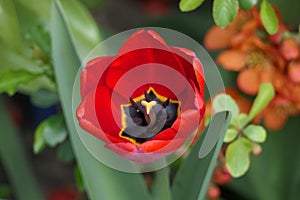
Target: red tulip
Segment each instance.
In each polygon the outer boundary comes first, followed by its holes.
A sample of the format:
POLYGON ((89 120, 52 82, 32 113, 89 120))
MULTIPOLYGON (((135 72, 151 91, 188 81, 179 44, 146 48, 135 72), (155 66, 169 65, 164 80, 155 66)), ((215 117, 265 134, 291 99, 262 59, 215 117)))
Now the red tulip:
POLYGON ((138 162, 152 162, 177 150, 198 127, 205 110, 204 97, 204 78, 202 66, 192 50, 168 46, 159 34, 151 30, 139 30, 129 37, 122 46, 116 56, 106 56, 93 59, 88 62, 81 75, 81 95, 82 101, 77 110, 77 117, 81 127, 104 142, 106 147, 123 157, 138 162))

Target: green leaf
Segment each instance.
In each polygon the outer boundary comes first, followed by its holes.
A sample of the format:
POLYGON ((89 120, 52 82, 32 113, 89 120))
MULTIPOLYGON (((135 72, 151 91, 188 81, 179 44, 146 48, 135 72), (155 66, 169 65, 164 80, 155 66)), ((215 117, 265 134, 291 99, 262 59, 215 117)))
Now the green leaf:
POLYGON ((16 11, 14 5, 13 1, 9 0, 0 0, 0 38, 1 42, 2 42, 9 47, 13 49, 17 49, 21 44, 22 43, 22 39, 20 31, 19 23, 16 11))
POLYGON ((278 24, 278 20, 275 12, 272 6, 267 0, 263 0, 260 9, 260 17, 264 26, 266 30, 269 34, 275 34, 278 30, 279 25, 278 24))
POLYGON ((74 169, 74 174, 76 185, 79 190, 79 191, 83 192, 85 189, 85 188, 81 172, 78 166, 76 165, 74 169))
POLYGON ((232 100, 232 97, 223 93, 224 94, 220 94, 214 97, 212 105, 212 107, 215 113, 223 111, 230 111, 232 116, 232 120, 236 120, 236 117, 237 119, 239 113, 239 109, 237 104, 233 98, 232 100))
POLYGON ((42 132, 42 135, 44 139, 46 144, 52 147, 56 146, 57 144, 61 143, 66 139, 67 135, 67 131, 65 125, 63 116, 60 114, 58 114, 50 117, 42 122, 39 126, 37 130, 42 132))
POLYGON ((195 9, 201 5, 204 1, 205 0, 181 0, 179 4, 179 7, 181 11, 186 12, 191 11, 195 9))
POLYGON ((265 142, 267 135, 265 128, 261 126, 255 125, 249 125, 243 130, 243 134, 249 138, 251 140, 255 142, 261 143, 265 142))
POLYGON ((244 126, 246 126, 248 122, 248 115, 243 113, 241 113, 240 115, 239 113, 237 120, 236 119, 236 124, 237 128, 241 130, 242 128, 243 130, 244 126))
POLYGON ((231 175, 236 178, 241 176, 245 174, 249 168, 250 164, 250 160, 249 155, 252 149, 252 145, 250 141, 248 139, 244 138, 241 137, 232 143, 228 145, 226 152, 226 166, 231 175))
POLYGON ((230 128, 228 129, 227 130, 224 138, 224 142, 227 143, 232 142, 238 135, 238 131, 234 128, 230 128))
POLYGON ((43 130, 46 124, 47 123, 41 123, 37 128, 34 135, 34 139, 33 150, 35 154, 38 154, 39 153, 46 147, 46 143, 43 137, 43 130))
POLYGON ((95 46, 99 44, 101 40, 99 30, 96 23, 91 15, 87 9, 82 5, 80 1, 74 1, 70 4, 69 0, 61 0, 61 5, 64 10, 65 18, 66 22, 70 25, 71 37, 72 41, 81 60, 85 58, 95 46))
POLYGON ((58 103, 59 99, 57 93, 55 93, 51 91, 43 89, 41 89, 34 93, 30 96, 31 103, 35 105, 36 106, 40 107, 45 108, 49 107, 57 103, 58 103))
POLYGON ((39 185, 36 180, 35 174, 32 169, 31 164, 27 158, 26 149, 24 146, 24 141, 22 136, 11 121, 8 114, 7 105, 4 104, 0 97, 0 119, 1 123, 0 140, 0 155, 1 165, 5 170, 5 172, 13 189, 13 195, 15 199, 22 200, 43 200, 44 198, 40 190, 39 185))
POLYGON ((67 140, 59 146, 57 150, 57 158, 61 161, 65 163, 67 163, 71 162, 74 158, 74 156, 71 144, 69 140, 67 140))
POLYGON ((152 192, 152 200, 171 200, 170 185, 170 180, 169 182, 170 176, 169 177, 170 171, 168 167, 166 167, 157 171, 156 170, 155 177, 154 182, 153 182, 151 190, 152 192))
POLYGON ((29 82, 38 76, 39 75, 33 74, 27 71, 22 70, 20 71, 15 71, 17 72, 11 71, 7 71, 3 73, 0 77, 0 93, 6 92, 10 95, 11 95, 15 94, 18 88, 21 84, 25 84, 29 82))
POLYGON ((225 27, 236 17, 238 10, 239 5, 238 4, 238 0, 214 0, 213 5, 213 17, 216 24, 221 27, 225 27))
POLYGON ((248 116, 248 121, 250 121, 260 112, 266 107, 273 98, 275 94, 275 91, 271 83, 264 83, 260 85, 259 91, 257 96, 255 99, 248 116))
POLYGON ((221 112, 215 114, 212 118, 212 120, 208 130, 204 131, 186 159, 184 159, 174 178, 172 190, 172 200, 193 199, 204 199, 205 197, 208 186, 210 184, 211 176, 213 172, 219 152, 222 146, 224 137, 226 130, 229 125, 230 121, 230 112, 221 112), (213 144, 210 141, 213 137, 215 142, 212 149, 208 148, 213 144))
POLYGON ((77 133, 74 122, 72 108, 72 92, 76 74, 81 64, 80 58, 77 56, 74 44, 70 34, 71 33, 69 24, 67 22, 64 8, 63 8, 60 0, 54 0, 52 8, 52 22, 51 27, 52 51, 55 73, 57 80, 58 88, 63 110, 70 135, 70 137, 76 159, 83 177, 89 199, 121 200, 142 199, 148 200, 150 197, 141 174, 131 174, 117 171, 108 167, 97 160, 91 155, 83 145, 77 133))
POLYGON ((12 190, 10 186, 6 184, 1 184, 0 187, 0 198, 7 198, 12 194, 12 190))
POLYGON ((258 0, 239 0, 239 4, 240 6, 243 10, 247 10, 251 8, 252 7, 257 4, 258 0))

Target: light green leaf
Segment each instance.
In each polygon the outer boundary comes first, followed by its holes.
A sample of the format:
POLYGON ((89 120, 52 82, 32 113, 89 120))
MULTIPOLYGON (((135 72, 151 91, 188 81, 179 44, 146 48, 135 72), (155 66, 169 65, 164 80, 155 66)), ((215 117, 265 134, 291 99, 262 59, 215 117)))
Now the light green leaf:
POLYGON ((252 7, 257 4, 258 0, 239 0, 239 4, 240 6, 243 10, 247 10, 251 8, 252 7))
POLYGON ((35 154, 38 154, 39 153, 46 147, 46 143, 43 137, 43 130, 46 124, 47 123, 41 123, 37 128, 34 135, 34 139, 33 150, 35 154))
POLYGON ((257 96, 255 99, 248 116, 248 121, 250 121, 260 112, 266 107, 273 98, 275 94, 275 91, 271 83, 264 83, 260 85, 259 91, 257 96))
POLYGON ((156 170, 155 177, 154 182, 153 182, 151 190, 152 192, 152 200, 171 200, 170 185, 170 171, 168 167, 166 167, 157 171, 156 170))
POLYGON ((65 16, 65 20, 69 23, 71 33, 71 38, 78 54, 81 60, 83 60, 97 44, 99 44, 101 40, 99 30, 93 18, 87 9, 78 1, 72 1, 72 4, 70 4, 69 0, 61 0, 61 4, 64 11, 65 16))
POLYGON ((16 11, 12 0, 0 0, 0 41, 2 42, 9 47, 13 49, 17 49, 21 44, 22 42, 22 38, 20 30, 19 23, 16 11))
POLYGON ((67 22, 64 8, 63 8, 60 0, 54 0, 52 8, 52 18, 51 31, 52 51, 55 73, 57 80, 59 93, 62 106, 69 132, 70 132, 70 137, 76 159, 83 177, 89 199, 121 200, 142 199, 149 200, 150 197, 141 174, 133 174, 117 171, 108 167, 97 160, 91 155, 83 145, 76 131, 73 117, 72 106, 72 91, 75 78, 81 64, 80 58, 77 56, 74 44, 70 34, 71 33, 69 24, 67 22))
POLYGON ((257 125, 249 125, 243 130, 243 134, 249 138, 251 140, 255 142, 257 142, 261 143, 265 142, 267 136, 266 129, 265 131, 264 127, 257 125))
POLYGON ((214 0, 213 5, 213 17, 216 24, 221 27, 226 27, 236 16, 238 11, 239 3, 238 5, 238 0, 214 0))
POLYGON ((3 73, 0 77, 0 93, 6 92, 10 95, 14 95, 21 84, 26 84, 38 76, 38 75, 30 73, 30 72, 23 70, 20 71, 15 71, 17 72, 11 71, 7 71, 3 73))
POLYGON ((45 120, 39 125, 38 130, 42 132, 42 135, 47 145, 53 147, 60 143, 61 143, 66 139, 67 135, 67 131, 65 125, 63 116, 60 114, 58 115, 56 115, 52 116, 45 120))
POLYGON ((212 107, 215 113, 223 111, 230 111, 232 115, 232 120, 236 120, 237 117, 239 113, 239 109, 237 104, 233 98, 232 100, 232 97, 223 93, 224 94, 220 94, 214 97, 212 105, 212 107))
POLYGON ((67 163, 71 162, 74 158, 74 156, 71 144, 69 140, 67 140, 59 146, 57 150, 57 158, 61 161, 65 163, 67 163))
POLYGON ((238 131, 234 128, 230 128, 228 129, 227 130, 224 138, 224 142, 227 143, 232 142, 238 135, 238 131))
POLYGON ((237 120, 236 119, 236 124, 237 128, 241 130, 241 128, 242 130, 244 126, 247 125, 248 121, 248 116, 249 115, 243 113, 239 114, 237 120))
POLYGON ((230 112, 221 112, 215 114, 212 118, 212 120, 208 130, 204 131, 203 133, 191 151, 188 157, 184 160, 176 174, 174 178, 172 189, 172 200, 180 200, 184 199, 191 200, 197 199, 201 200, 205 198, 206 192, 211 179, 212 174, 216 163, 217 157, 222 146, 224 137, 226 130, 229 125, 230 121, 230 112), (214 136, 217 136, 216 143, 210 151, 206 152, 207 146, 209 142, 214 136), (204 151, 205 157, 202 156, 204 151))
POLYGON ((179 4, 179 7, 181 11, 186 12, 191 11, 195 9, 201 5, 204 1, 205 0, 181 0, 179 4))
POLYGON ((275 12, 272 6, 267 0, 263 0, 260 9, 260 17, 264 26, 266 30, 269 34, 275 34, 278 30, 279 25, 278 24, 278 20, 275 12))
POLYGON ((241 176, 245 174, 249 168, 250 164, 250 160, 249 155, 252 149, 252 145, 250 141, 248 139, 244 138, 240 137, 242 138, 239 138, 228 146, 226 152, 226 166, 231 175, 236 178, 241 176))

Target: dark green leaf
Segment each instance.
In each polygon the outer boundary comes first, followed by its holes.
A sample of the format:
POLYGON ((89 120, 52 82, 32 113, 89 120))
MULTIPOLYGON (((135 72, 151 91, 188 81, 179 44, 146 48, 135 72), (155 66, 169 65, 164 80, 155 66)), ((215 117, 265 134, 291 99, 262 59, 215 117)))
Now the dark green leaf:
POLYGON ((71 162, 74 158, 73 152, 71 144, 69 140, 67 140, 59 146, 57 150, 57 156, 59 160, 65 163, 67 163, 71 162))
POLYGON ((58 103, 59 99, 57 93, 55 93, 51 91, 43 89, 41 89, 31 95, 30 99, 32 104, 34 104, 36 106, 44 108, 49 107, 57 103, 58 103))
POLYGON ((65 125, 63 116, 60 113, 59 115, 55 115, 50 117, 42 122, 37 129, 37 130, 42 132, 42 135, 47 145, 53 147, 60 143, 61 143, 66 139, 67 135, 67 131, 65 125))
POLYGON ((12 194, 12 190, 10 186, 6 184, 1 184, 0 187, 0 198, 8 198, 10 194, 11 195, 12 194))
POLYGON ((236 17, 238 10, 239 5, 238 4, 238 0, 214 0, 213 5, 213 17, 216 24, 221 27, 225 27, 236 17))
POLYGON ((223 143, 225 132, 230 122, 230 115, 226 112, 221 112, 214 115, 212 119, 211 123, 207 131, 203 132, 201 136, 187 158, 183 162, 176 174, 173 182, 172 193, 172 200, 193 199, 204 199, 216 161, 220 150, 223 143), (212 136, 217 143, 217 144, 213 143, 213 149, 207 153, 206 149, 211 145, 210 141, 212 136), (214 137, 217 135, 217 138, 214 137))
POLYGON ((154 183, 153 181, 151 192, 152 190, 152 200, 171 200, 170 187, 170 180, 169 182, 170 177, 169 175, 170 171, 168 167, 166 167, 157 171, 156 170, 155 176, 154 183))
POLYGON ((83 177, 87 192, 90 199, 121 200, 131 200, 133 194, 135 199, 142 199, 149 200, 150 196, 147 190, 143 179, 140 174, 131 174, 117 171, 106 166, 94 158, 83 145, 76 131, 73 117, 72 106, 72 91, 75 78, 81 64, 80 59, 76 53, 75 46, 71 38, 70 33, 72 33, 66 19, 65 11, 59 0, 54 0, 52 10, 51 39, 52 37, 52 52, 54 63, 55 74, 57 79, 60 98, 61 100, 64 113, 70 134, 71 141, 74 151, 75 156, 83 177))
POLYGON ((74 169, 74 174, 77 187, 79 190, 79 191, 83 191, 82 192, 86 189, 85 188, 81 172, 78 166, 76 165, 74 169))
POLYGON ((266 30, 269 34, 275 34, 278 30, 279 25, 278 24, 278 20, 275 12, 272 6, 267 0, 263 0, 262 5, 261 3, 260 13, 260 17, 264 26, 266 30))
POLYGON ((265 142, 267 135, 266 131, 263 126, 254 125, 250 124, 252 125, 248 125, 243 131, 243 134, 249 138, 251 140, 255 142, 257 142, 261 143, 265 142))
POLYGON ((248 121, 250 121, 260 112, 266 107, 273 98, 275 94, 274 88, 273 87, 271 83, 264 83, 260 85, 259 91, 257 96, 255 99, 251 109, 248 116, 248 121))
POLYGON ((7 108, 0 97, 0 119, 1 123, 0 140, 0 151, 1 165, 5 170, 5 172, 13 189, 13 194, 15 199, 22 200, 43 200, 44 198, 37 182, 35 178, 35 173, 33 173, 33 169, 31 168, 31 164, 27 158, 26 149, 23 145, 25 141, 21 139, 21 135, 14 125, 10 120, 7 108))
POLYGON ((232 143, 228 145, 226 152, 226 166, 228 170, 233 177, 239 177, 245 174, 249 168, 250 164, 250 160, 249 155, 252 149, 252 145, 250 141, 245 138, 241 137, 232 143))
POLYGON ((204 1, 205 0, 181 0, 179 4, 179 7, 181 11, 186 12, 191 11, 195 9, 201 5, 204 1))
POLYGON ((239 0, 239 4, 240 6, 243 10, 247 10, 251 8, 252 7, 257 4, 258 0, 239 0))
POLYGON ((23 71, 15 71, 17 72, 11 71, 7 71, 3 73, 0 77, 0 93, 6 92, 10 95, 12 95, 16 92, 20 85, 25 84, 26 84, 38 76, 27 71, 21 70, 23 71))

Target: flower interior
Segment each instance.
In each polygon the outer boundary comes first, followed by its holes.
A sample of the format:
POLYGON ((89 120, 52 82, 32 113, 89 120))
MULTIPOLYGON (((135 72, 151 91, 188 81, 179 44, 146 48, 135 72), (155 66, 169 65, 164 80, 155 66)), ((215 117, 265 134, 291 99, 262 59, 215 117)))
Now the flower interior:
POLYGON ((162 131, 171 127, 179 115, 180 113, 180 102, 176 100, 172 100, 169 98, 157 93, 151 86, 144 94, 136 98, 129 98, 129 104, 121 105, 122 115, 122 129, 119 133, 120 137, 124 138, 137 145, 139 145, 146 141, 150 140, 156 135, 162 131))

